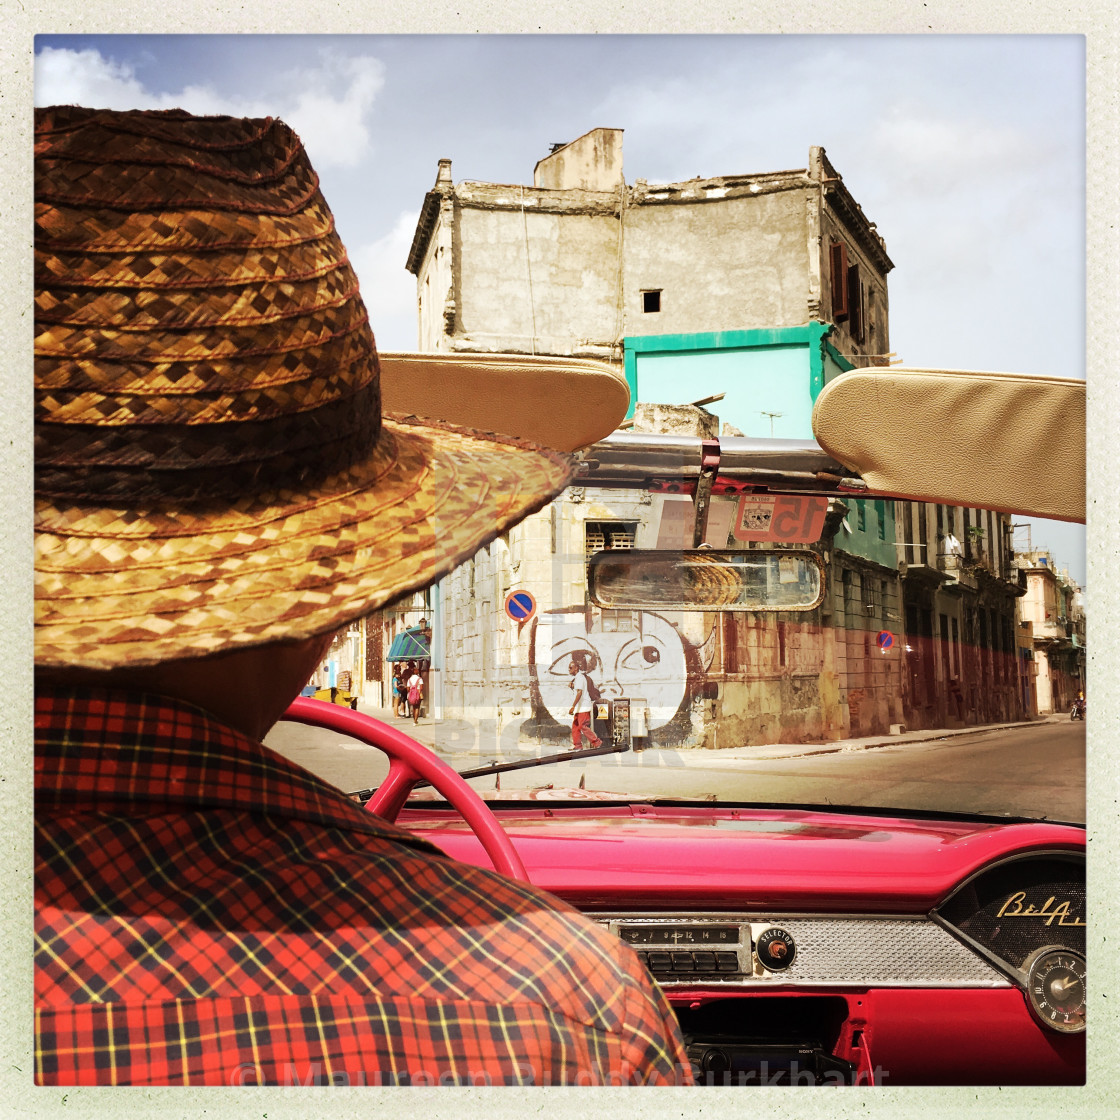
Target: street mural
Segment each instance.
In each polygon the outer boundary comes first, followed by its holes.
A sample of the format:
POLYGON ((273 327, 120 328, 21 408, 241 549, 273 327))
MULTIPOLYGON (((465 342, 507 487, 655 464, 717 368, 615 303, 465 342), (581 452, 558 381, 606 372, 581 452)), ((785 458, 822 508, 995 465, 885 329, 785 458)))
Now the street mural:
POLYGON ((572 692, 568 664, 573 658, 586 671, 605 699, 628 698, 648 711, 647 729, 652 739, 665 742, 683 741, 691 727, 690 708, 710 665, 714 631, 708 626, 709 639, 699 646, 688 639, 677 624, 665 615, 646 611, 598 613, 579 605, 544 612, 534 621, 530 641, 531 691, 538 734, 566 735, 571 723, 572 692))

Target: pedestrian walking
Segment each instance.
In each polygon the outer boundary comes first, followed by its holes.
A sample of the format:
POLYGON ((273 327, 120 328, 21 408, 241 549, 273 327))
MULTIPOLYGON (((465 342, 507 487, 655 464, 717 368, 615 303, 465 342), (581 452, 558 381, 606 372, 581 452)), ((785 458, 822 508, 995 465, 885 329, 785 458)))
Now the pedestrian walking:
POLYGON ((423 691, 424 683, 417 667, 413 663, 411 674, 406 682, 408 707, 413 719, 414 724, 418 723, 423 697, 423 691))
POLYGON ((591 725, 592 708, 591 689, 589 678, 576 660, 572 659, 569 663, 568 670, 572 678, 569 686, 576 691, 569 714, 573 716, 571 738, 574 749, 582 749, 582 738, 586 734, 590 741, 590 748, 602 746, 602 741, 595 733, 591 725))

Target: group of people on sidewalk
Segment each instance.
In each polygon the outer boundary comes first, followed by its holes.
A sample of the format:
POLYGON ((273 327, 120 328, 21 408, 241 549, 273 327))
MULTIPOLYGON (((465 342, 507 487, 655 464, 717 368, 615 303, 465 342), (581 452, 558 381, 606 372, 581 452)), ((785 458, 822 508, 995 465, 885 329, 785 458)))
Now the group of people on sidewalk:
POLYGON ((392 694, 394 713, 397 717, 411 715, 414 723, 418 723, 423 699, 424 684, 417 662, 408 662, 404 668, 394 668, 392 683, 392 694))

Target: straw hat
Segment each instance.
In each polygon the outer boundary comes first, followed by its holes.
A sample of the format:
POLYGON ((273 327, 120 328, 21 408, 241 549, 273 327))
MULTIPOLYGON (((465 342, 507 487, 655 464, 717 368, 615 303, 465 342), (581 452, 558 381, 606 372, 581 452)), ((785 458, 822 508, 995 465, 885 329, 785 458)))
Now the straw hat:
POLYGON ((475 355, 397 355, 379 360, 354 275, 301 143, 281 121, 58 107, 36 111, 35 357, 36 567, 36 664, 100 669, 148 664, 326 632, 441 577, 501 532, 549 502, 572 478, 570 450, 606 436, 621 420, 629 403, 625 380, 610 365, 577 360, 475 355), (382 414, 382 399, 414 415, 382 414))

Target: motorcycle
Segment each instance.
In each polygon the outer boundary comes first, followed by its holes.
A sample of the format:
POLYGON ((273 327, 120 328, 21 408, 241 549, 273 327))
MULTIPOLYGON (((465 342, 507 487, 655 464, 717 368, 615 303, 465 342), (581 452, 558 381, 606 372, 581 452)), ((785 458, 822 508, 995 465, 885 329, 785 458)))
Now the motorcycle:
POLYGON ((1086 700, 1080 697, 1074 700, 1071 710, 1070 715, 1071 720, 1084 720, 1085 714, 1086 700))

